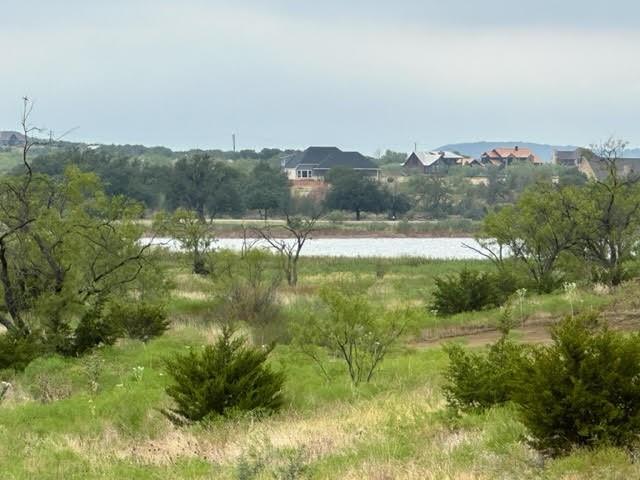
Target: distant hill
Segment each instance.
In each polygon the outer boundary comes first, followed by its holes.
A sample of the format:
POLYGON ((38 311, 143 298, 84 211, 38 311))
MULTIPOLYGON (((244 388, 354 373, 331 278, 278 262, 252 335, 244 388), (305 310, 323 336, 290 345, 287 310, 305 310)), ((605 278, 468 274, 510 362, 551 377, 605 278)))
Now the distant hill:
MULTIPOLYGON (((541 159, 546 162, 552 161, 553 150, 572 150, 579 147, 568 145, 555 145, 516 141, 479 141, 481 142, 460 143, 444 145, 433 150, 444 150, 455 151, 475 158, 479 158, 483 152, 499 147, 513 147, 517 145, 524 148, 528 148, 536 154, 541 159)), ((624 156, 628 158, 640 158, 640 148, 625 149, 624 156)))
POLYGON ((629 149, 625 150, 624 156, 627 158, 640 158, 640 148, 631 148, 633 149, 629 149))

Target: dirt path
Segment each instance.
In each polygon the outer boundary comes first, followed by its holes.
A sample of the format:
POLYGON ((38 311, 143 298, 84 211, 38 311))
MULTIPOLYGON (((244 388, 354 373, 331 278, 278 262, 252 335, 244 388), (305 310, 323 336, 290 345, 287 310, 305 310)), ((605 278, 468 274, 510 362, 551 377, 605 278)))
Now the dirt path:
MULTIPOLYGON (((501 337, 501 333, 494 327, 477 327, 475 331, 457 334, 447 334, 447 332, 440 332, 440 336, 433 338, 428 338, 408 343, 410 347, 420 349, 437 347, 450 342, 459 342, 471 347, 481 347, 494 343, 501 337)), ((512 330, 514 338, 521 342, 535 344, 551 343, 550 327, 560 318, 555 318, 549 315, 539 315, 526 321, 524 326, 512 330)), ((601 318, 607 321, 611 329, 616 330, 631 332, 640 330, 640 310, 618 311, 620 312, 605 311, 600 314, 601 318)))
MULTIPOLYGON (((436 347, 451 342, 459 342, 471 347, 479 347, 488 345, 494 343, 501 337, 501 333, 495 329, 491 329, 462 335, 457 335, 444 337, 431 340, 426 340, 410 343, 410 346, 419 349, 436 347)), ((520 341, 527 343, 537 344, 542 343, 549 343, 551 339, 549 332, 549 325, 538 325, 526 326, 523 328, 517 328, 512 331, 515 338, 520 341)))

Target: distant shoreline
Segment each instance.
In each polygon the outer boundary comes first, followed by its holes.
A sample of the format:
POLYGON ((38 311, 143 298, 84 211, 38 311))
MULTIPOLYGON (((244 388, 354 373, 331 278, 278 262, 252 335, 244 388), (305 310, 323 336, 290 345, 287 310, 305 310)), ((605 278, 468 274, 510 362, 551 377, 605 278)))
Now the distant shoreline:
MULTIPOLYGON (((347 232, 338 229, 334 230, 323 230, 314 231, 310 238, 337 239, 362 238, 388 238, 392 239, 399 238, 445 238, 474 237, 476 232, 462 231, 445 231, 423 232, 415 232, 403 233, 388 231, 368 232, 370 231, 357 231, 347 232)), ((219 238, 226 238, 230 239, 243 238, 244 235, 242 231, 224 231, 216 232, 214 229, 214 237, 219 238)), ((247 232, 250 233, 249 237, 255 237, 254 230, 251 229, 247 232)), ((277 237, 281 238, 292 238, 284 234, 277 237)))
MULTIPOLYGON (((445 220, 425 221, 406 221, 372 220, 331 222, 324 219, 318 222, 310 238, 334 238, 338 239, 361 238, 437 238, 472 237, 479 231, 480 222, 467 219, 449 219, 445 220)), ((261 220, 251 219, 247 220, 233 219, 217 219, 212 222, 213 228, 212 237, 228 239, 259 236, 258 230, 266 225, 261 220)), ((290 237, 284 228, 278 228, 285 223, 280 219, 273 219, 268 222, 277 236, 284 238, 290 237)), ((150 220, 143 220, 139 222, 146 227, 145 236, 153 236, 154 232, 150 220)))

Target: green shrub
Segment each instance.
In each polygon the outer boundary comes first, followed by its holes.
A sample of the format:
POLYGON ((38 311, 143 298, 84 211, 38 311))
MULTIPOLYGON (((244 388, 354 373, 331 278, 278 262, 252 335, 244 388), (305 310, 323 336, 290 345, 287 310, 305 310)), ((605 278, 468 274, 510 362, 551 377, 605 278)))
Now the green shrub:
POLYGON ((280 326, 274 325, 282 321, 282 312, 277 300, 277 291, 282 279, 282 275, 275 261, 276 257, 260 249, 251 249, 240 255, 229 252, 219 252, 215 258, 217 276, 216 280, 219 286, 217 317, 225 323, 229 321, 240 321, 245 322, 252 327, 253 338, 261 343, 265 343, 265 334, 270 331, 278 330, 280 326))
POLYGON ((0 334, 0 371, 5 370, 12 370, 19 371, 24 370, 31 361, 43 354, 45 350, 40 338, 34 334, 23 336, 10 333, 0 334))
POLYGON ((173 414, 194 421, 232 415, 239 412, 254 412, 269 413, 279 410, 283 403, 282 389, 284 382, 284 374, 273 371, 266 363, 270 349, 254 348, 247 346, 244 338, 233 338, 233 330, 225 325, 221 336, 214 345, 206 346, 201 353, 194 352, 179 356, 167 362, 167 371, 175 382, 166 389, 178 407, 169 411, 173 414))
POLYGON ((435 289, 433 293, 434 299, 430 309, 446 315, 469 311, 481 310, 485 308, 499 306, 503 300, 501 293, 496 285, 495 279, 487 273, 473 271, 465 268, 456 275, 435 278, 435 289))
POLYGON ((498 296, 497 299, 500 305, 505 302, 519 289, 523 286, 523 279, 517 276, 511 268, 502 268, 495 272, 488 274, 488 276, 498 296))
POLYGON ((527 348, 503 337, 485 352, 481 353, 471 352, 457 344, 452 344, 445 347, 450 362, 444 376, 447 382, 444 387, 445 396, 450 407, 456 410, 467 411, 476 411, 507 402, 511 400, 517 387, 519 375, 526 358, 527 348))
POLYGON ((72 360, 52 354, 51 356, 41 357, 31 362, 24 372, 23 377, 23 383, 33 398, 42 403, 50 403, 64 399, 69 398, 74 391, 74 381, 76 377, 71 371, 71 364, 72 360))
POLYGON ((301 351, 315 362, 325 377, 330 380, 324 360, 330 355, 338 358, 344 362, 352 382, 356 386, 363 382, 370 382, 381 365, 389 351, 403 332, 410 315, 410 311, 382 311, 371 303, 365 293, 358 292, 358 283, 341 282, 329 287, 323 288, 320 293, 321 304, 316 306, 315 311, 309 312, 304 320, 293 323, 291 327, 296 345, 301 351))
POLYGON ((348 219, 349 217, 345 212, 338 210, 333 210, 331 211, 325 215, 325 219, 330 222, 334 224, 336 224, 344 221, 348 219))
POLYGON ((278 319, 281 313, 276 300, 277 286, 278 282, 266 283, 255 283, 239 279, 230 284, 222 305, 221 316, 229 318, 233 320, 244 321, 253 327, 262 327, 270 324, 278 319))
POLYGON ((387 272, 387 266, 383 259, 377 259, 375 263, 375 270, 376 278, 381 279, 383 279, 385 275, 387 272))
POLYGON ((640 429, 640 334, 625 334, 602 328, 592 330, 589 325, 595 323, 593 315, 581 318, 567 318, 552 330, 553 345, 536 348, 530 363, 522 371, 522 380, 515 396, 522 415, 522 419, 534 438, 534 445, 538 448, 556 454, 568 451, 575 446, 588 446, 593 447, 601 445, 630 446, 637 441, 640 429))
POLYGON ((385 223, 379 222, 370 222, 366 227, 367 231, 373 232, 377 232, 384 231, 387 229, 387 225, 385 223))
POLYGON ((119 326, 111 322, 107 317, 103 316, 101 305, 89 310, 83 315, 75 329, 70 345, 61 353, 68 355, 81 355, 100 345, 113 345, 122 332, 119 326))
POLYGON ((413 230, 411 224, 406 218, 399 221, 395 224, 395 231, 398 233, 406 235, 407 234, 411 233, 413 230))
POLYGON ((166 311, 162 305, 148 303, 129 304, 119 303, 112 305, 106 319, 107 323, 116 327, 125 335, 130 338, 141 340, 145 342, 155 337, 161 336, 170 326, 166 311))

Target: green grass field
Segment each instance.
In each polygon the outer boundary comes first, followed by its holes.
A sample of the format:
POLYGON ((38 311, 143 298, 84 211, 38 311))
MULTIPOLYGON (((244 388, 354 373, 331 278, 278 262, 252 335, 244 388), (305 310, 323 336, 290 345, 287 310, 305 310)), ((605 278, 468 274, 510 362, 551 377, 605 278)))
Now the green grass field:
MULTIPOLYGON (((489 269, 485 262, 303 258, 298 289, 282 287, 277 296, 288 321, 299 319, 301 305, 313 298, 322 286, 346 275, 364 286, 375 304, 384 309, 411 307, 418 313, 403 339, 386 360, 372 382, 355 388, 348 381, 342 363, 329 363, 330 381, 324 379, 308 359, 286 343, 276 346, 270 361, 286 373, 286 409, 269 419, 241 418, 185 428, 172 425, 159 410, 171 404, 164 390, 168 382, 163 359, 213 342, 219 327, 210 320, 214 283, 189 273, 185 260, 175 255, 165 261, 173 287, 169 302, 173 326, 165 335, 146 344, 128 340, 100 349, 85 357, 68 359, 53 357, 36 360, 22 373, 5 377, 13 386, 0 408, 0 479, 244 479, 248 478, 387 479, 617 479, 640 478, 640 468, 630 453, 619 449, 579 450, 564 459, 546 459, 527 445, 527 433, 511 407, 494 408, 485 413, 454 417, 448 413, 440 387, 447 358, 439 344, 423 345, 424 339, 466 332, 470 326, 492 328, 499 312, 492 310, 443 318, 428 312, 434 277, 466 267, 489 269), (376 275, 382 261, 385 276, 376 275)), ((527 322, 562 317, 572 308, 562 294, 528 297, 523 312, 527 322)), ((616 304, 626 310, 638 291, 632 284, 608 295, 581 291, 575 309, 588 310, 616 304)), ((472 344, 472 336, 456 339, 472 344)))

